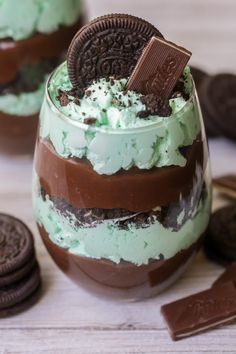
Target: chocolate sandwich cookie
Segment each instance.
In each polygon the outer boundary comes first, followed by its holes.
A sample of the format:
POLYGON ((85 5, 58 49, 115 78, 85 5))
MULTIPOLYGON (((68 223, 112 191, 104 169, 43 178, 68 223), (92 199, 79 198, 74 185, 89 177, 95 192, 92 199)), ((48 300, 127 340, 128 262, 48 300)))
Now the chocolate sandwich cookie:
POLYGON ((71 81, 74 87, 80 86, 80 88, 87 87, 93 80, 104 77, 114 76, 118 78, 126 78, 130 76, 144 48, 147 44, 151 37, 155 36, 163 38, 162 34, 151 24, 140 18, 124 14, 112 14, 97 18, 81 29, 74 38, 69 48, 67 56, 68 73, 71 81))
POLYGON ((34 255, 25 265, 11 273, 1 276, 0 277, 0 288, 7 285, 10 285, 18 281, 30 273, 30 272, 36 264, 36 260, 34 255))
POLYGON ((41 285, 39 282, 39 285, 34 292, 27 297, 27 298, 22 301, 18 303, 13 306, 5 308, 0 310, 0 318, 4 318, 16 315, 27 310, 31 307, 36 304, 36 303, 39 299, 41 295, 41 285))
POLYGON ((9 215, 0 214, 0 318, 16 314, 25 310, 34 304, 40 295, 40 283, 41 285, 39 267, 35 257, 33 237, 31 233, 25 224, 19 220, 9 215))
POLYGON ((214 120, 208 110, 206 100, 207 102, 208 98, 204 96, 200 89, 199 94, 199 99, 201 106, 202 113, 206 131, 208 137, 215 138, 215 137, 219 137, 221 134, 221 132, 219 128, 215 125, 214 120))
POLYGON ((191 73, 193 77, 197 90, 198 91, 199 91, 202 83, 205 78, 208 77, 208 74, 204 71, 201 69, 197 67, 191 66, 191 73))
POLYGON ((230 205, 216 211, 212 216, 210 222, 208 229, 207 236, 205 240, 205 250, 207 255, 212 259, 217 262, 221 264, 226 265, 236 260, 236 205, 230 205))
POLYGON ((227 137, 236 140, 236 134, 235 124, 236 120, 235 118, 236 102, 236 75, 230 74, 226 74, 222 73, 222 74, 215 75, 207 78, 204 82, 201 89, 202 105, 211 119, 212 127, 214 126, 215 131, 227 137))
POLYGON ((214 120, 211 116, 211 114, 208 109, 208 105, 207 100, 208 102, 209 98, 205 93, 205 92, 204 88, 205 84, 204 82, 208 80, 209 76, 208 74, 201 69, 200 69, 196 67, 191 67, 191 72, 193 76, 196 87, 198 93, 199 99, 201 106, 203 117, 207 134, 210 137, 215 137, 220 135, 220 133, 219 129, 217 129, 215 125, 214 120))
POLYGON ((39 267, 37 263, 34 268, 30 273, 30 274, 19 281, 13 284, 6 286, 0 288, 0 310, 6 308, 13 306, 18 303, 19 303, 27 298, 32 293, 36 290, 39 285, 40 281, 40 276, 39 267))
POLYGON ((213 188, 215 188, 217 192, 218 192, 224 196, 234 199, 236 199, 236 174, 227 174, 213 179, 213 188))
POLYGON ((6 286, 0 288, 0 318, 15 314, 23 310, 29 308, 36 299, 36 295, 38 296, 39 291, 41 282, 40 279, 40 273, 38 264, 36 263, 31 272, 25 277, 19 281, 10 285, 6 286))
POLYGON ((9 215, 4 214, 0 214, 0 277, 20 269, 22 267, 33 257, 34 253, 34 243, 32 234, 26 225, 21 221, 16 218, 9 215))

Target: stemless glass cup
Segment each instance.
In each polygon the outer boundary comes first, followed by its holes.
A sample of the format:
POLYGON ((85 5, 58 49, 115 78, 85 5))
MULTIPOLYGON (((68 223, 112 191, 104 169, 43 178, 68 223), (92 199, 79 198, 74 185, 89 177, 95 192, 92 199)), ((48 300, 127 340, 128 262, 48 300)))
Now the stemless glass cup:
MULTIPOLYGON (((181 165, 146 168, 131 167, 126 170, 119 168, 124 159, 119 159, 119 149, 121 145, 126 149, 126 159, 141 141, 144 151, 163 129, 162 123, 151 123, 144 127, 129 129, 114 129, 90 126, 77 122, 62 114, 53 103, 47 86, 46 93, 40 116, 40 127, 36 145, 34 169, 33 198, 35 218, 43 241, 50 254, 60 269, 79 285, 96 294, 102 294, 114 298, 134 300, 147 298, 162 291, 177 279, 191 263, 200 246, 209 221, 211 206, 211 181, 207 143, 200 108, 195 89, 183 108, 171 118, 174 125, 177 118, 184 117, 198 130, 196 137, 190 145, 180 149, 179 157, 187 160, 181 165), (98 163, 94 168, 95 161, 110 153, 117 157, 113 159, 106 158, 108 169, 103 171, 98 163), (67 151, 70 145, 70 151, 81 151, 81 157, 74 157, 67 151), (116 172, 110 173, 109 163, 116 166, 116 172), (90 153, 90 162, 86 157, 82 157, 85 152, 90 153)), ((169 149, 177 142, 170 140, 169 149)), ((57 75, 59 68, 51 76, 57 75)))

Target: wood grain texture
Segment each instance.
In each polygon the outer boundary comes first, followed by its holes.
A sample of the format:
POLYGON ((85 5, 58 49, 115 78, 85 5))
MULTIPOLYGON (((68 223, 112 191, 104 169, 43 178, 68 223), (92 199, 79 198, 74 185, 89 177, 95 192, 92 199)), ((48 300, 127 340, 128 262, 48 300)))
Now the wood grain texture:
POLYGON ((137 330, 122 330, 118 331, 110 330, 97 330, 61 329, 57 330, 50 328, 46 330, 38 329, 34 330, 30 329, 25 329, 3 330, 3 339, 1 339, 1 347, 8 347, 8 350, 0 350, 0 354, 22 354, 36 353, 49 354, 55 353, 66 354, 145 354, 167 353, 191 354, 208 353, 212 352, 217 353, 235 353, 235 342, 231 340, 236 334, 236 330, 226 326, 223 330, 217 330, 210 332, 205 335, 177 342, 170 342, 166 331, 162 330, 149 330, 145 331, 137 330), (15 340, 9 341, 10 336, 15 340))
MULTIPOLYGON (((0 354, 16 353, 21 354, 37 353, 56 354, 66 353, 85 354, 141 354, 164 353, 236 353, 236 324, 234 324, 175 343, 171 341, 159 311, 161 305, 165 303, 209 287, 216 277, 223 271, 221 267, 209 262, 201 252, 191 267, 179 281, 164 293, 153 299, 143 302, 130 303, 106 301, 95 297, 79 288, 68 280, 54 265, 41 242, 34 223, 31 204, 31 179, 32 163, 31 159, 8 159, 0 156, 0 212, 7 212, 23 219, 32 230, 35 236, 38 257, 41 265, 44 284, 44 295, 36 306, 22 314, 8 319, 0 320, 0 354)), ((234 0, 219 1, 215 0, 121 0, 114 2, 110 0, 89 0, 88 5, 91 18, 109 12, 128 12, 150 19, 170 39, 184 45, 194 52, 193 61, 212 71, 226 69, 235 71, 236 55, 236 48, 233 44, 236 33, 236 25, 235 18, 236 4, 234 0)), ((221 138, 210 142, 213 175, 217 175, 227 172, 236 172, 235 153, 236 145, 221 138)), ((215 195, 214 202, 215 208, 227 202, 215 195)))
POLYGON ((192 51, 193 55, 191 62, 199 65, 213 72, 221 70, 227 70, 236 71, 236 48, 235 44, 236 26, 235 15, 236 7, 235 0, 177 0, 119 0, 115 1, 107 0, 87 0, 90 17, 94 17, 107 13, 114 12, 130 13, 144 18, 156 25, 166 38, 183 46, 192 51))

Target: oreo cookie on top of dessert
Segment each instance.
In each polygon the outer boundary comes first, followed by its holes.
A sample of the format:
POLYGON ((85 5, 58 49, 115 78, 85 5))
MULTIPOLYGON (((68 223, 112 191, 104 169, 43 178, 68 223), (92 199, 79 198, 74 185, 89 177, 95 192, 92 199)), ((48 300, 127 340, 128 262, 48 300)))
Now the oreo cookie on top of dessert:
POLYGON ((208 223, 211 203, 209 168, 205 135, 202 129, 200 112, 193 87, 191 73, 187 63, 191 55, 188 50, 164 39, 159 30, 144 20, 130 15, 114 14, 96 18, 76 34, 68 50, 67 59, 50 77, 40 116, 40 127, 35 159, 34 190, 34 211, 39 230, 46 246, 59 267, 74 280, 96 292, 110 293, 113 288, 118 297, 141 298, 151 296, 166 287, 182 273, 196 253, 208 223))

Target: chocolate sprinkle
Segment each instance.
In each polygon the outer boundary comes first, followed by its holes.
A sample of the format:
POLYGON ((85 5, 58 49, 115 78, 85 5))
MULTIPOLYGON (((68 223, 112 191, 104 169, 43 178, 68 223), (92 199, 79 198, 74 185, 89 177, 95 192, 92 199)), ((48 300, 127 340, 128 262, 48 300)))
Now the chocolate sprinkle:
POLYGON ((92 117, 87 117, 89 118, 85 118, 83 122, 85 123, 83 124, 86 124, 91 125, 96 123, 97 119, 92 117))
POLYGON ((73 103, 79 106, 80 106, 80 99, 76 97, 73 99, 73 103))
POLYGON ((144 111, 141 111, 137 113, 137 117, 142 118, 140 119, 144 119, 148 117, 149 116, 149 112, 146 110, 142 110, 144 111))
POLYGON ((75 87, 71 89, 72 90, 67 91, 67 94, 71 96, 73 96, 77 98, 81 98, 79 99, 83 98, 85 93, 84 90, 78 87, 75 87))
POLYGON ((114 98, 112 100, 112 104, 118 106, 120 105, 120 103, 118 99, 114 98))
POLYGON ((89 97, 90 97, 92 93, 91 90, 86 90, 85 93, 86 96, 89 97))
POLYGON ((60 89, 58 91, 58 96, 55 98, 61 103, 59 104, 63 107, 68 105, 70 101, 68 97, 68 94, 64 91, 60 89))

